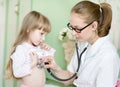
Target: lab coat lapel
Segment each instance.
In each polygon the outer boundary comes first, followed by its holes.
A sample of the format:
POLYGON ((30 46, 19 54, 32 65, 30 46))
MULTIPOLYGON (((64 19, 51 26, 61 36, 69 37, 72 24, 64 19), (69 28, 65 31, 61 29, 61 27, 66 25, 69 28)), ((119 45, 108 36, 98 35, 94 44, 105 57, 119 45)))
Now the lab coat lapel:
MULTIPOLYGON (((85 68, 88 64, 89 66, 90 61, 91 61, 96 58, 96 54, 100 51, 99 50, 105 42, 106 40, 107 38, 108 40, 108 36, 100 38, 93 44, 94 45, 89 46, 86 52, 84 53, 86 54, 81 57, 84 58, 85 58, 83 63, 81 67, 80 66, 80 71, 78 72, 82 73, 82 70, 83 72, 85 68)), ((83 60, 83 59, 82 58, 82 60, 83 60)))

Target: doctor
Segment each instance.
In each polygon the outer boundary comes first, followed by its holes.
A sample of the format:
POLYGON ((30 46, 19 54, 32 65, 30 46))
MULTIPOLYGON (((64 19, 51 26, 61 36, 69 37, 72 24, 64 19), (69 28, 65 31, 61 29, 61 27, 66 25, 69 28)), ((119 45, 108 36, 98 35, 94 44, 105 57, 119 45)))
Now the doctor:
MULTIPOLYGON (((111 27, 112 16, 112 12, 111 7, 109 4, 105 3, 97 4, 90 1, 82 1, 78 3, 72 8, 70 15, 70 22, 67 24, 68 28, 72 30, 74 32, 73 33, 78 41, 78 51, 79 55, 81 54, 85 47, 86 48, 87 46, 87 50, 82 54, 81 59, 79 70, 76 76, 70 80, 66 81, 60 81, 65 84, 69 84, 73 82, 77 87, 115 87, 118 78, 119 70, 119 63, 120 65, 119 59, 116 48, 113 45, 109 40, 109 39, 108 35, 111 27)), ((64 79, 71 77, 76 71, 78 67, 77 51, 75 50, 74 54, 69 65, 68 64, 67 70, 62 70, 55 62, 54 58, 48 57, 45 61, 49 63, 45 67, 51 69, 57 77, 64 79)))

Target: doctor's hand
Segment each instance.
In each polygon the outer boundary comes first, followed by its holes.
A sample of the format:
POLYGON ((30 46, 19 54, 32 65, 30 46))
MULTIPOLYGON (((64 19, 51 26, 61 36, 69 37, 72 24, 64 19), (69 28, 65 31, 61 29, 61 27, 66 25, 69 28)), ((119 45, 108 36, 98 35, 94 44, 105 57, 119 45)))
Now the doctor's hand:
POLYGON ((60 68, 56 63, 53 57, 49 56, 48 55, 45 59, 44 57, 45 67, 46 68, 53 70, 55 72, 59 71, 59 67, 60 68))

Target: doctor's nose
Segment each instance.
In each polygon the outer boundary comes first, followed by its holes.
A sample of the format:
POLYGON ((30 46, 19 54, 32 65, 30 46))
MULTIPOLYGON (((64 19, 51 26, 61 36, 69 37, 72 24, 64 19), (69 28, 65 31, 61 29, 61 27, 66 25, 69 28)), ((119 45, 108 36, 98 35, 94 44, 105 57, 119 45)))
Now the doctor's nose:
POLYGON ((72 33, 75 37, 77 34, 77 32, 73 30, 72 33))

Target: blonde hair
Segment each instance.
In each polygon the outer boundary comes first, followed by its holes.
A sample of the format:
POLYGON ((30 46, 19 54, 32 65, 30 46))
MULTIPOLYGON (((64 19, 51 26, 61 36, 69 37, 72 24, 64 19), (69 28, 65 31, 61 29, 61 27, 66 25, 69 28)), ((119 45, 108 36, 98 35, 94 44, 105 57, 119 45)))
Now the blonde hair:
POLYGON ((12 77, 14 77, 15 78, 13 74, 12 63, 12 59, 10 57, 15 51, 17 46, 18 45, 27 40, 28 38, 28 36, 30 32, 35 30, 36 29, 40 29, 41 31, 41 29, 47 33, 49 33, 51 30, 51 26, 49 21, 47 17, 46 17, 40 13, 36 11, 32 11, 28 13, 24 18, 21 26, 20 31, 12 47, 7 65, 6 68, 6 73, 5 78, 8 79, 12 77))
POLYGON ((94 21, 97 21, 98 23, 97 32, 98 30, 98 36, 102 37, 108 35, 109 31, 111 27, 112 16, 112 12, 110 4, 106 3, 103 3, 97 4, 90 1, 82 1, 78 3, 72 8, 71 12, 73 12, 79 14, 84 17, 86 23, 90 23, 94 21))

